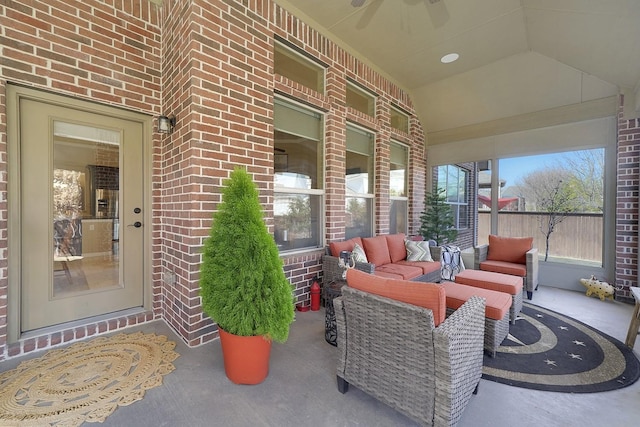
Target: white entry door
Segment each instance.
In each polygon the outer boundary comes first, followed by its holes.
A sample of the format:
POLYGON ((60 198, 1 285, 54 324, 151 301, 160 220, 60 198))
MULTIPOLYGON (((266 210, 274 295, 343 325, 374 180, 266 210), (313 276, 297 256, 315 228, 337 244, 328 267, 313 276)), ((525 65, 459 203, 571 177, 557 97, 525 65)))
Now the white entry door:
POLYGON ((17 103, 19 120, 20 246, 21 261, 20 312, 21 333, 32 330, 136 307, 143 306, 144 276, 144 242, 143 123, 93 112, 47 100, 22 98, 17 103))

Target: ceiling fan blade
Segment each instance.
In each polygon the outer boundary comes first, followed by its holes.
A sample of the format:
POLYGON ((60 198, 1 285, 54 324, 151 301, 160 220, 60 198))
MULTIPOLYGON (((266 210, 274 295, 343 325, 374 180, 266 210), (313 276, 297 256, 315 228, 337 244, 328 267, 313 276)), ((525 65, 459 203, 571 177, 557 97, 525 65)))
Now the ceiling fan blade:
POLYGON ((435 29, 444 25, 449 19, 449 14, 446 6, 443 0, 425 0, 425 5, 430 17, 430 19, 435 29))
POLYGON ((373 0, 365 9, 361 17, 356 25, 356 29, 361 30, 368 26, 370 22, 383 2, 383 0, 373 0))
POLYGON ((365 2, 367 0, 352 0, 351 3, 352 6, 354 7, 358 7, 362 6, 365 2))

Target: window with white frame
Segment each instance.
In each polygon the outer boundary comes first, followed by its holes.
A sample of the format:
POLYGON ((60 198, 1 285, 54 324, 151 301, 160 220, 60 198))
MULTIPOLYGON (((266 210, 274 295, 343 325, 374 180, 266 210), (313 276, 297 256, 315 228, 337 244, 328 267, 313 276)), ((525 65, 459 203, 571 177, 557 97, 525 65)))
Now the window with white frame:
POLYGON ((407 233, 408 209, 407 185, 408 173, 408 147, 396 142, 391 142, 390 151, 391 151, 390 168, 390 181, 389 185, 390 193, 390 233, 407 233))
POLYGON ((293 81, 320 93, 324 93, 325 81, 325 68, 302 54, 282 43, 276 41, 274 45, 274 72, 293 81))
POLYGON ((354 126, 348 125, 346 135, 346 195, 345 200, 346 224, 345 235, 347 239, 358 236, 363 237, 373 236, 374 174, 374 134, 354 126))
POLYGON ((468 202, 467 186, 468 184, 468 171, 455 165, 446 165, 437 167, 437 188, 445 191, 446 203, 450 205, 454 214, 455 222, 456 229, 465 229, 469 227, 468 202))
POLYGON ((324 132, 323 116, 316 111, 277 98, 274 103, 274 173, 275 177, 274 202, 275 240, 280 250, 285 251, 306 248, 320 247, 322 243, 324 183, 323 164, 323 138, 324 132))
POLYGON ((390 110, 390 123, 391 127, 397 130, 407 133, 409 132, 409 115, 403 111, 396 107, 392 106, 390 110))
POLYGON ((347 106, 370 116, 375 117, 375 107, 376 97, 367 91, 361 88, 356 84, 350 81, 347 81, 346 92, 346 102, 347 106))

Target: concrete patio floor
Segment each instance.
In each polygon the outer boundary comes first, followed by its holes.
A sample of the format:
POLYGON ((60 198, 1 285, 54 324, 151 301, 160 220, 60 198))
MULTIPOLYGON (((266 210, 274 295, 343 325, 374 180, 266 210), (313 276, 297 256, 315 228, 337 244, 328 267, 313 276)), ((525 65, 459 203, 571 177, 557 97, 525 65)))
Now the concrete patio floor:
MULTIPOLYGON (((324 341, 324 308, 317 312, 297 313, 288 342, 273 345, 269 377, 257 386, 240 386, 231 383, 225 376, 219 341, 189 349, 164 322, 160 321, 125 330, 164 334, 177 343, 176 350, 181 356, 174 362, 175 371, 165 376, 163 385, 147 392, 143 400, 118 409, 106 419, 102 426, 303 426, 416 426, 416 423, 353 387, 344 396, 338 392, 335 379, 336 349, 324 341)), ((640 381, 620 390, 591 394, 574 394, 534 391, 481 380, 478 394, 473 396, 458 425, 462 427, 495 426, 539 427, 544 426, 593 426, 624 427, 638 425, 640 418, 640 381)), ((582 293, 541 286, 534 296, 533 303, 558 311, 582 321, 620 340, 625 340, 633 308, 630 304, 588 298, 582 293)), ((17 358, 0 363, 0 371, 13 368, 23 359, 17 358)), ((640 338, 634 349, 637 357, 640 350, 640 338)))

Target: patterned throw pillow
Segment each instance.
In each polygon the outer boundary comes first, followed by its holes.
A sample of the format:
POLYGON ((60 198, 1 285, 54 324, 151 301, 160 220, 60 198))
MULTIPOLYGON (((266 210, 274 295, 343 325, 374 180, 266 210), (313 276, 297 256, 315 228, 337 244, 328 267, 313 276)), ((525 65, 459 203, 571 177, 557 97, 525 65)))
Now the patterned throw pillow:
POLYGON ((368 263, 368 260, 366 254, 364 250, 361 246, 356 243, 352 252, 352 257, 355 262, 368 263))
POLYGON ((407 254, 407 261, 428 261, 433 262, 433 261, 429 247, 429 241, 418 241, 406 240, 405 243, 407 254))

